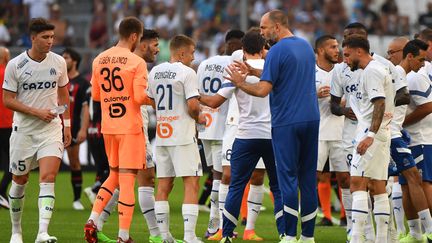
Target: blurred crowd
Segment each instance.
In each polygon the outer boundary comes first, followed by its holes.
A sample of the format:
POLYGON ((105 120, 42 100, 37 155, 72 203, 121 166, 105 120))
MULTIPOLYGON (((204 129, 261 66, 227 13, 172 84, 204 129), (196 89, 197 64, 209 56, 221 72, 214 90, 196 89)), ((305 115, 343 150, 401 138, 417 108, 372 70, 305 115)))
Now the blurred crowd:
MULTIPOLYGON (((240 0, 113 0, 109 1, 101 0, 66 0, 62 1, 48 0, 0 0, 0 45, 13 46, 29 46, 30 42, 26 31, 26 24, 31 17, 43 17, 49 19, 56 27, 56 46, 83 46, 75 41, 77 36, 87 35, 84 45, 90 48, 104 48, 113 44, 116 40, 115 34, 118 24, 123 17, 133 15, 139 17, 144 23, 146 28, 152 28, 157 29, 161 36, 159 62, 168 60, 168 39, 178 33, 180 22, 184 17, 183 25, 185 34, 192 37, 197 41, 198 45, 196 56, 197 63, 209 56, 218 53, 222 48, 224 35, 228 29, 240 28, 240 0), (77 33, 68 19, 62 16, 69 10, 61 8, 66 4, 72 5, 84 1, 88 3, 88 9, 81 9, 80 14, 86 13, 90 19, 86 33, 77 33), (178 6, 182 3, 185 7, 184 15, 180 17, 178 13, 178 6)), ((248 18, 249 26, 255 26, 259 24, 259 17, 268 10, 277 8, 285 11, 289 14, 290 24, 295 34, 308 40, 312 41, 324 33, 339 37, 342 29, 347 23, 356 21, 366 24, 370 34, 385 35, 409 35, 413 24, 432 27, 432 3, 421 13, 417 21, 413 21, 400 13, 396 0, 382 0, 378 1, 381 5, 377 7, 373 0, 352 0, 348 1, 336 0, 248 0, 248 18)))

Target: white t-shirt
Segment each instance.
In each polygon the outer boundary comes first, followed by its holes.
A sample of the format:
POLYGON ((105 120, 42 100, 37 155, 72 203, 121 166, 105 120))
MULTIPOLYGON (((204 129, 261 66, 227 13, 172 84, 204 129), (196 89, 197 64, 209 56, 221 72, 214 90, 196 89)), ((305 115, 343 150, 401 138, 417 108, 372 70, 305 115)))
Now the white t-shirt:
POLYGON ((355 110, 358 121, 357 134, 364 133, 365 130, 370 128, 372 120, 374 107, 372 100, 379 98, 385 98, 385 107, 384 116, 381 124, 380 129, 388 127, 391 121, 394 111, 394 89, 392 83, 392 78, 387 67, 375 60, 371 60, 361 74, 361 76, 356 97, 358 101, 358 109, 355 110))
POLYGON ((41 17, 47 19, 51 18, 50 17, 50 4, 52 4, 56 1, 52 0, 23 0, 23 4, 25 5, 29 5, 29 14, 30 18, 36 18, 41 17))
MULTIPOLYGON (((344 116, 337 116, 331 113, 330 106, 330 96, 323 98, 318 98, 319 107, 320 111, 320 117, 319 140, 337 141, 342 139, 342 135, 344 123, 344 116)), ((316 86, 317 92, 321 86, 330 86, 331 79, 333 74, 333 69, 329 72, 322 69, 316 64, 316 86)))
POLYGON ((424 65, 418 72, 419 73, 424 75, 428 78, 427 79, 432 86, 432 63, 428 61, 426 61, 425 60, 424 65))
POLYGON ((149 74, 149 79, 148 96, 154 99, 156 108, 157 124, 156 146, 172 146, 189 144, 195 142, 195 133, 196 129, 195 120, 191 118, 188 112, 187 100, 191 98, 199 96, 198 89, 197 75, 193 69, 179 62, 171 63, 165 62, 154 67, 149 74))
MULTIPOLYGON (((405 118, 407 107, 407 105, 403 105, 395 107, 393 118, 391 122, 391 134, 392 138, 401 137, 402 124, 403 124, 405 118)), ((393 82, 395 92, 396 92, 402 88, 407 87, 406 74, 405 70, 399 65, 395 67, 396 73, 397 71, 399 75, 399 79, 394 81, 396 82, 394 84, 393 82)))
POLYGON ((343 62, 335 65, 333 69, 331 81, 330 86, 331 88, 330 93, 335 96, 340 98, 345 97, 346 103, 346 107, 350 107, 355 104, 351 105, 350 100, 350 96, 355 97, 360 77, 362 70, 359 69, 353 72, 352 72, 350 68, 347 64, 343 62))
MULTIPOLYGON (((425 75, 420 73, 410 72, 407 76, 408 87, 410 92, 411 101, 407 109, 407 114, 411 114, 416 107, 427 103, 432 102, 432 87, 428 79, 425 75)), ((413 146, 423 144, 432 144, 432 115, 431 113, 418 122, 411 125, 405 127, 411 136, 411 141, 410 146, 413 146)))
MULTIPOLYGON (((235 87, 230 81, 226 80, 223 86, 218 92, 218 94, 228 99, 231 98, 234 92, 237 99, 239 112, 240 115, 238 128, 236 138, 245 139, 271 139, 271 117, 269 101, 269 97, 267 96, 263 98, 252 96, 235 87)), ((258 59, 256 60, 248 60, 247 63, 255 68, 262 69, 264 66, 264 59, 258 59)), ((261 80, 254 76, 248 76, 245 82, 252 83, 257 83, 261 80)))
MULTIPOLYGON (((224 81, 224 77, 225 69, 231 62, 231 56, 221 56, 217 55, 205 60, 199 65, 197 73, 198 78, 199 92, 206 95, 212 96, 216 94, 221 87, 224 81)), ((227 118, 228 106, 228 102, 224 102, 220 107, 214 109, 206 106, 201 106, 202 111, 207 117, 207 122, 206 127, 203 132, 199 132, 199 139, 218 140, 222 140, 225 127, 225 123, 227 118)))
MULTIPOLYGON (((6 67, 3 88, 9 91, 16 92, 16 99, 25 105, 39 109, 52 109, 58 106, 58 87, 63 87, 67 85, 69 81, 67 74, 66 62, 63 57, 52 52, 48 53, 44 60, 38 62, 32 59, 28 56, 27 52, 23 52, 8 63, 6 67)), ((59 117, 55 118, 49 124, 34 116, 14 111, 13 125, 18 127, 18 131, 27 134, 37 134, 52 129, 61 127, 61 121, 59 117)))

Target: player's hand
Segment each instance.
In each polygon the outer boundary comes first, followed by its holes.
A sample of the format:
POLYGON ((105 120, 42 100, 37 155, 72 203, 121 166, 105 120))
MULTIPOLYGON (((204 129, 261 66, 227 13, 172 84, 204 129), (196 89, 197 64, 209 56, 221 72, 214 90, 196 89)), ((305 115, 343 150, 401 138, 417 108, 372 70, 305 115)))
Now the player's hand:
POLYGON ((357 120, 356 116, 352 109, 348 107, 349 108, 344 108, 343 115, 344 113, 344 116, 354 121, 358 121, 357 120))
POLYGON ((207 120, 205 115, 202 113, 200 113, 198 117, 198 119, 197 123, 200 124, 206 125, 207 120))
POLYGON ((242 74, 250 75, 255 76, 259 78, 260 78, 262 70, 261 70, 254 68, 246 62, 234 61, 233 65, 238 69, 239 69, 242 74))
POLYGON ((374 140, 374 138, 367 136, 358 144, 357 149, 357 153, 361 155, 365 154, 365 153, 367 150, 372 144, 374 140))
POLYGON ((228 80, 229 80, 237 87, 241 86, 245 81, 247 74, 248 73, 243 73, 233 64, 231 64, 225 69, 228 75, 228 76, 223 77, 228 80))
POLYGON ((80 129, 77 135, 76 142, 78 144, 79 144, 85 141, 87 136, 87 130, 85 129, 80 129))
POLYGON ((64 131, 63 135, 64 137, 63 139, 64 147, 68 147, 71 143, 72 138, 71 133, 70 127, 64 127, 64 131))
POLYGON ((47 123, 51 122, 51 121, 57 117, 57 114, 51 112, 50 110, 46 109, 41 109, 37 110, 36 116, 40 119, 47 123))
POLYGON ((330 95, 330 86, 322 86, 318 89, 317 94, 318 98, 322 98, 329 97, 330 95))

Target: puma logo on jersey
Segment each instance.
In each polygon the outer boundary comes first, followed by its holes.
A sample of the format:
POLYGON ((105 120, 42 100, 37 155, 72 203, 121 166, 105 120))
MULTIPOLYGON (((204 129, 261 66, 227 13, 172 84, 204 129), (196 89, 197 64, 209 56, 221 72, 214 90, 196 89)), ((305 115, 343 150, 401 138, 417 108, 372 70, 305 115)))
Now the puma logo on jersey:
POLYGON ((31 71, 29 72, 25 71, 27 72, 23 72, 26 74, 30 76, 32 76, 32 72, 31 71))
POLYGON ((24 83, 22 87, 23 87, 24 90, 35 90, 46 89, 55 88, 57 83, 56 81, 50 82, 51 81, 47 81, 43 82, 39 82, 33 83, 27 84, 29 83, 24 83))

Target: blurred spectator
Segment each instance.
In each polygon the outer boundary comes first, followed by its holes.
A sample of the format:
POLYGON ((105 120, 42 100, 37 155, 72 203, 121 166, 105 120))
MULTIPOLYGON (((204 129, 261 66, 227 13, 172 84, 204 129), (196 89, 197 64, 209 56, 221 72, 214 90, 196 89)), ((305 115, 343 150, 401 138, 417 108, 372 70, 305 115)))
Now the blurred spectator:
POLYGON ((176 14, 176 10, 174 6, 166 6, 164 13, 158 16, 156 20, 155 27, 159 31, 165 31, 169 33, 170 37, 176 35, 180 20, 178 14, 176 14))
POLYGON ((432 28, 432 2, 429 2, 427 5, 427 12, 419 16, 419 17, 418 21, 420 25, 423 25, 429 28, 432 28))
POLYGON ((348 21, 348 18, 347 13, 342 1, 340 0, 324 0, 323 10, 322 11, 324 16, 325 16, 331 19, 334 23, 338 23, 341 27, 346 25, 348 21))
POLYGON ((90 29, 90 47, 93 48, 98 48, 106 46, 108 43, 109 37, 108 37, 106 21, 106 13, 105 6, 102 0, 95 0, 94 3, 94 9, 92 21, 90 29))
POLYGON ((11 39, 8 28, 6 27, 5 22, 6 22, 8 18, 8 14, 6 10, 6 9, 1 8, 3 9, 0 9, 0 46, 6 46, 11 40, 11 39))
POLYGON ((396 2, 393 0, 386 0, 386 2, 382 5, 381 10, 381 21, 382 33, 388 35, 400 35, 409 34, 409 24, 408 17, 399 15, 398 8, 396 2))
POLYGON ((381 34, 381 25, 379 16, 372 10, 371 11, 370 6, 371 0, 357 0, 354 4, 354 8, 351 20, 351 22, 358 22, 362 23, 367 27, 369 35, 370 34, 381 34))
POLYGON ((61 17, 61 12, 60 5, 56 4, 54 4, 51 8, 51 17, 48 21, 55 26, 54 32, 55 36, 54 43, 55 46, 69 46, 73 43, 71 43, 71 38, 69 37, 72 37, 74 33, 73 27, 68 24, 68 22, 61 17))
POLYGON ((25 7, 25 15, 28 20, 34 18, 43 17, 41 18, 49 19, 50 17, 50 5, 54 3, 56 1, 52 0, 23 0, 23 3, 25 7))

